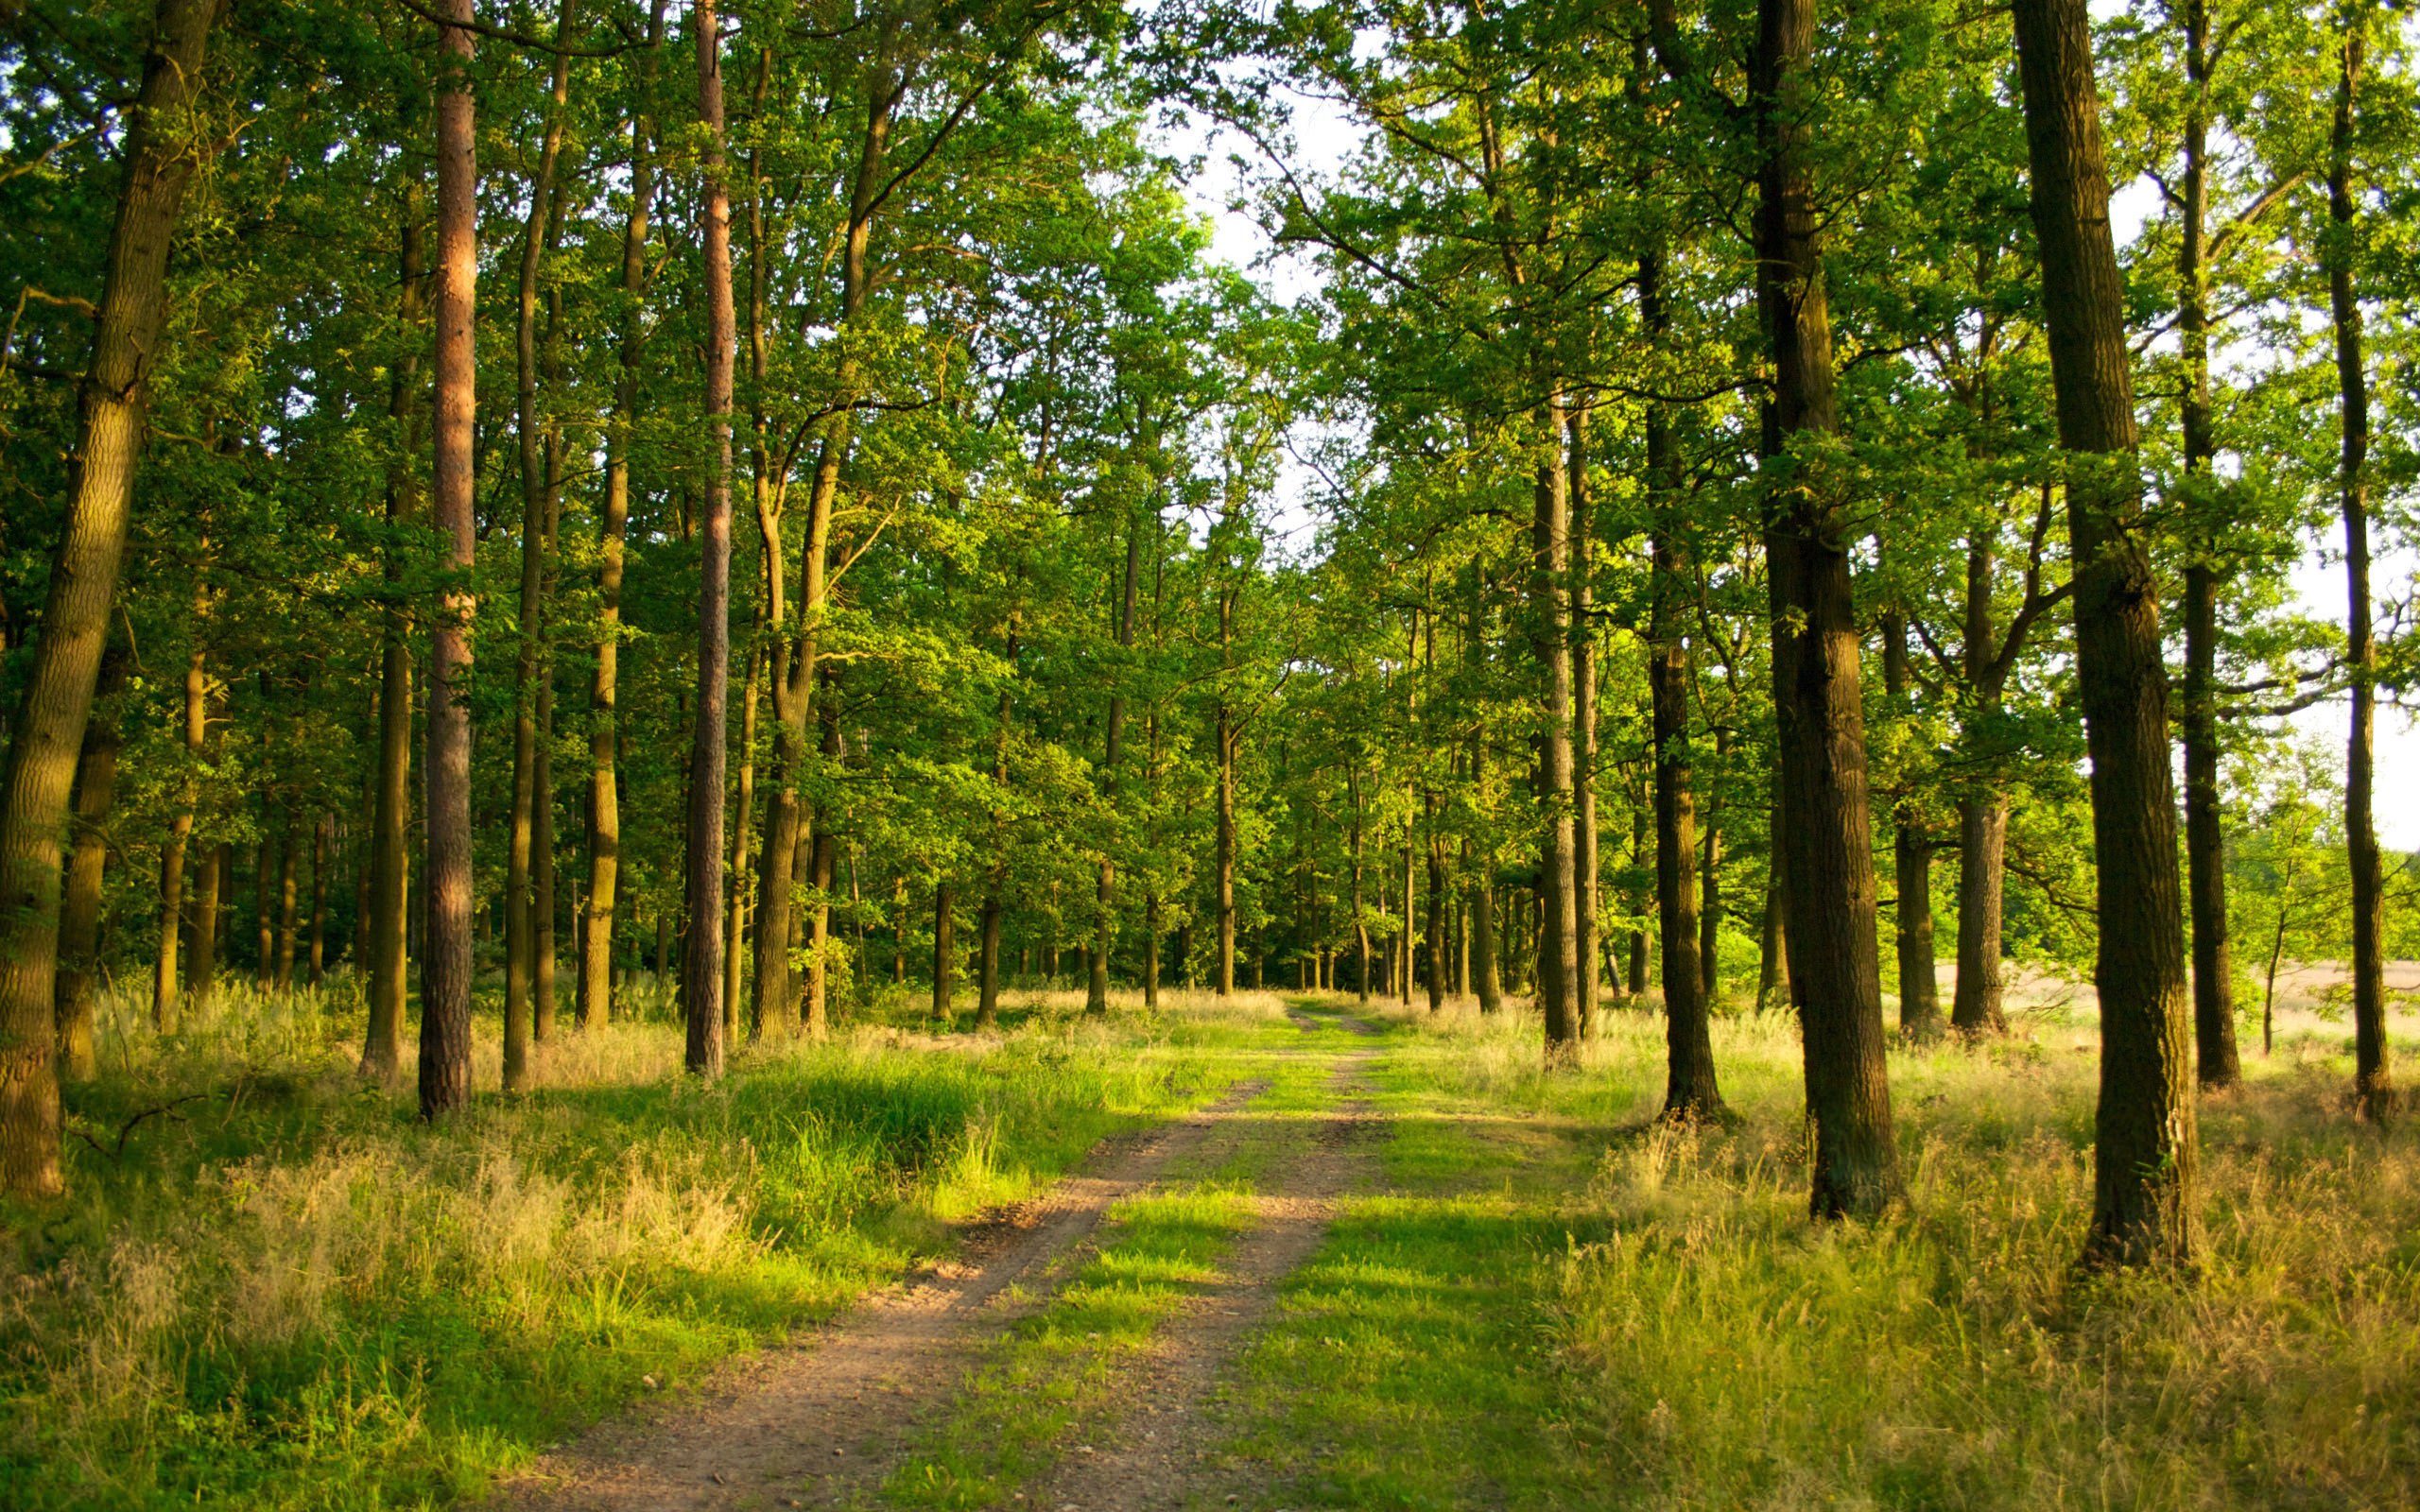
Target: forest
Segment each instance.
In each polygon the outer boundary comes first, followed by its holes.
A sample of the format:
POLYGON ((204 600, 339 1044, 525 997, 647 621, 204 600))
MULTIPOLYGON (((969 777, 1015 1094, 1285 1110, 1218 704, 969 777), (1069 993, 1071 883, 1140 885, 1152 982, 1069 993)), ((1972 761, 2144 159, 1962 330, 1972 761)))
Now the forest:
POLYGON ((2395 1062, 2420 1047, 2420 797, 2394 781, 2420 657, 2420 22, 2379 0, 5 0, 0 9, 0 1505, 49 1508, 2383 1507, 2420 1503, 2420 1159, 2395 1062))

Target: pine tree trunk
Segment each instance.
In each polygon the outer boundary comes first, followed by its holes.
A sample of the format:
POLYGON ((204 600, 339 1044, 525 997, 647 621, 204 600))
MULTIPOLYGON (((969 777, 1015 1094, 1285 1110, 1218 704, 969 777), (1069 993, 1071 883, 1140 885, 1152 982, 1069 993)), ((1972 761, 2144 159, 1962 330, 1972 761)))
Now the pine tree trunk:
POLYGON ((431 1121, 459 1107, 470 1097, 473 888, 469 700, 473 667, 469 629, 476 600, 468 583, 475 558, 474 510, 475 398, 476 173, 471 0, 445 0, 449 25, 441 26, 437 129, 438 224, 436 268, 432 514, 445 551, 443 564, 460 576, 441 589, 432 625, 424 741, 425 885, 418 1091, 421 1115, 431 1121))
POLYGON ((697 685, 685 842, 687 925, 683 968, 687 1033, 685 1065, 691 1073, 710 1079, 721 1074, 724 1057, 722 993, 725 787, 732 524, 733 406, 736 336, 730 245, 730 196, 724 169, 724 128, 718 20, 715 0, 698 0, 691 14, 696 36, 700 122, 705 132, 700 165, 705 194, 703 259, 708 312, 704 402, 712 440, 710 472, 699 530, 700 546, 697 685))
POLYGON ((1808 152, 1815 0, 1759 0, 1759 40, 1750 80, 1761 153, 1757 219, 1758 302, 1771 350, 1773 386, 1763 451, 1774 479, 1766 507, 1775 689, 1788 845, 1789 969, 1803 1013, 1807 1112, 1813 1134, 1810 1206, 1817 1217, 1870 1215, 1901 1195, 1886 1073, 1857 621, 1845 529, 1823 457, 1792 455, 1797 437, 1825 438, 1837 430, 1831 336, 1808 152))
POLYGON ((2066 482, 2075 603, 2076 658, 2091 766, 2099 930, 2096 979, 2103 1023, 2095 1210, 2088 1257, 2122 1264, 2191 1261, 2198 1246, 2198 1150, 2166 685, 2154 573, 2146 549, 2123 295, 2108 217, 2108 194, 2086 0, 2016 0, 2014 10, 2060 443, 2070 455, 2066 482))
POLYGON ((2346 655, 2352 695, 2346 766, 2345 828, 2351 884, 2356 1098, 2363 1117, 2382 1123, 2394 1106, 2384 978, 2383 863, 2374 818, 2375 724, 2378 672, 2372 610, 2368 457, 2371 437, 2362 316, 2353 281, 2351 262, 2357 218, 2353 159, 2357 99, 2365 56, 2366 8, 2358 8, 2341 47, 2328 180, 2333 240, 2328 257, 2331 310, 2341 406, 2340 488, 2348 584, 2346 655))

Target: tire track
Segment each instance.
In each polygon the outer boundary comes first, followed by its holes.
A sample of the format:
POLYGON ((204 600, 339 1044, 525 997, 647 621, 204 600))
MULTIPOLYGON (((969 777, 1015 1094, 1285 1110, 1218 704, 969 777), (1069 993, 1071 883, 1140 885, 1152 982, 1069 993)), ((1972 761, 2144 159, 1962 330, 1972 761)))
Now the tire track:
POLYGON ((953 1394, 978 1348, 1013 1318, 1043 1304, 1064 1275, 1052 1264, 1088 1238, 1111 1205, 1150 1184, 1169 1163, 1192 1153, 1270 1085, 1256 1079, 1193 1115, 1115 1141, 1037 1199, 994 1214, 970 1230, 958 1254, 902 1283, 873 1293, 817 1332, 728 1366, 699 1391, 660 1403, 642 1416, 601 1423, 502 1486, 491 1505, 521 1512, 679 1512, 826 1503, 877 1484, 907 1453, 920 1398, 953 1394))

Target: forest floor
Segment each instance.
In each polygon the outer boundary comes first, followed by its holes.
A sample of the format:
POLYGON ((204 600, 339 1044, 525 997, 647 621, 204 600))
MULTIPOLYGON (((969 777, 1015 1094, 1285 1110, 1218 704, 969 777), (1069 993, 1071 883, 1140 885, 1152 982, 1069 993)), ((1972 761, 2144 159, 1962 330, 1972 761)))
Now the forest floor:
MULTIPOLYGON (((1796 1036, 1787 1020, 1741 1014, 1716 1025, 1729 1119, 1692 1129, 1660 1125, 1661 1021, 1616 1007, 1575 1072, 1541 1073, 1532 1019, 1304 993, 1216 1002, 1177 993, 1087 1022, 1065 994, 1017 996, 999 1036, 864 1024, 834 1045, 752 1050, 711 1092, 682 1085, 671 1024, 623 1025, 551 1051, 547 1089, 434 1133, 347 1085, 306 1024, 253 1025, 241 1054, 127 1058, 130 1082, 214 1090, 78 1167, 89 1213, 27 1228, 0 1284, 0 1505, 147 1507, 844 1508, 1176 1509, 1693 1507, 2399 1507, 2420 1503, 2420 1142, 2349 1120, 2343 1025, 2297 1008, 2243 1088, 2203 1103, 2205 1258, 2197 1278, 2080 1275, 2073 1264, 2088 1212, 2095 1035, 2063 994, 2021 1003, 2008 1041, 1892 1052, 1906 1209, 1876 1224, 1817 1228, 1806 1220, 1796 1036)), ((106 1080, 74 1106, 107 1148, 135 1091, 106 1080)))

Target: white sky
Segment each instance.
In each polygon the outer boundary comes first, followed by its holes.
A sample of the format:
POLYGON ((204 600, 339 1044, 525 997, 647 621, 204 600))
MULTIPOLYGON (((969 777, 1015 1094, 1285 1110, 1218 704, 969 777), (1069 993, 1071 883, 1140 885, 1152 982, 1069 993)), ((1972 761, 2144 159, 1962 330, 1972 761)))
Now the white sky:
MULTIPOLYGON (((1197 125, 1167 134, 1166 148, 1181 156, 1201 155, 1202 167, 1186 187, 1191 204, 1213 222, 1213 255, 1247 270, 1270 296, 1290 303, 1317 287, 1317 272, 1308 256, 1278 252, 1254 215, 1234 204, 1249 188, 1230 159, 1236 152, 1253 158, 1253 145, 1232 134, 1215 137, 1197 125)), ((2410 713, 2388 705, 2378 711, 2376 816, 2381 841, 2389 850, 2420 850, 2420 734, 2410 713)), ((1322 179, 1341 165, 1361 144, 1358 125, 1330 105, 1295 96, 1295 167, 1322 179)), ((2304 613, 2341 625, 2346 605, 2340 531, 2311 543, 2292 578, 2304 613)), ((1305 470, 1289 461, 1279 477, 1279 522, 1289 550, 1305 549, 1319 512, 1311 500, 1316 488, 1305 470)), ((2313 706, 2290 717, 2290 723, 2304 738, 2325 746, 2342 774, 2348 707, 2337 701, 2313 706)), ((2131 242, 2159 201, 2148 180, 2120 187, 2111 210, 2122 241, 2131 242)), ((2409 548, 2381 554, 2383 571, 2375 574, 2373 593, 2382 597, 2400 593, 2416 564, 2409 548)))

